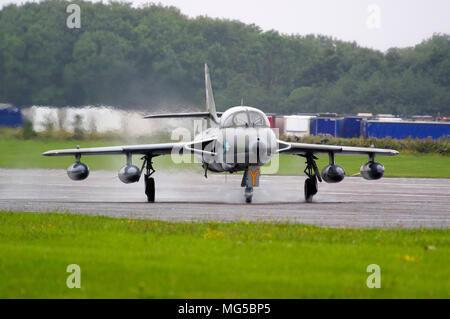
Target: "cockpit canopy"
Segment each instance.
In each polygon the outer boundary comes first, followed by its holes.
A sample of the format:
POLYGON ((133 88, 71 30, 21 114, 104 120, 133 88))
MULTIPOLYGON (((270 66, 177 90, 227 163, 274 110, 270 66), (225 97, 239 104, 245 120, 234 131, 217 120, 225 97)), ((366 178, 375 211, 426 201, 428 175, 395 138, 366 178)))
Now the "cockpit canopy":
POLYGON ((254 128, 269 128, 270 124, 265 114, 261 111, 255 108, 249 107, 233 107, 225 112, 222 116, 220 122, 220 128, 242 127, 247 128, 249 127, 254 128))

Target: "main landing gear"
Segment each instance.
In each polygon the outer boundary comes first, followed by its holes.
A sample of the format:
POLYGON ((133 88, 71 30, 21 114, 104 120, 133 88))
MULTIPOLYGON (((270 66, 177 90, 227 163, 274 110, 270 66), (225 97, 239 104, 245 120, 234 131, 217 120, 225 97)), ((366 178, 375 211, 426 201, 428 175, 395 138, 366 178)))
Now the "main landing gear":
POLYGON ((141 172, 143 170, 145 165, 146 172, 144 176, 145 188, 145 193, 147 197, 148 202, 154 203, 155 199, 155 181, 153 177, 150 176, 155 172, 155 171, 152 165, 152 157, 148 156, 143 157, 144 160, 141 172))
POLYGON ((318 181, 322 182, 322 179, 315 161, 318 158, 311 154, 307 154, 303 157, 306 157, 306 167, 304 172, 307 177, 305 181, 304 188, 305 201, 309 203, 312 202, 313 197, 318 191, 318 181))

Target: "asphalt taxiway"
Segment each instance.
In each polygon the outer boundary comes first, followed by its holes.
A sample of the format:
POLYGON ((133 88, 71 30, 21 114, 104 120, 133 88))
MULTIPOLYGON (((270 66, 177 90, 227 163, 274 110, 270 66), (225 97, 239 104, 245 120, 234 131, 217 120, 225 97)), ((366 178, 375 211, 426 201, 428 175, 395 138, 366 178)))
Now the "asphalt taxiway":
POLYGON ((450 179, 385 178, 378 181, 367 181, 359 177, 348 177, 339 184, 319 183, 319 193, 314 198, 313 203, 305 203, 303 192, 304 176, 261 176, 260 187, 255 189, 252 204, 245 204, 243 190, 240 186, 241 176, 235 175, 209 175, 207 180, 199 172, 159 171, 155 173, 156 185, 156 203, 147 204, 142 180, 136 184, 126 185, 120 182, 115 171, 92 171, 88 179, 80 182, 71 181, 64 170, 55 170, 33 169, 28 170, 8 169, 0 169, 0 210, 9 211, 77 213, 115 217, 164 220, 171 221, 239 221, 244 219, 250 221, 295 222, 330 227, 401 228, 440 228, 448 229, 450 225, 450 179))

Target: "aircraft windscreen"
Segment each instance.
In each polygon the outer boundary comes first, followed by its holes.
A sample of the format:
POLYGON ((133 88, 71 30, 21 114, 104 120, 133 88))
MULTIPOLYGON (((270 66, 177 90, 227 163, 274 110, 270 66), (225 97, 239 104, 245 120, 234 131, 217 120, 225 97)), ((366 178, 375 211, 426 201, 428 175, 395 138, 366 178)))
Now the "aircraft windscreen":
POLYGON ((237 112, 232 114, 224 121, 223 126, 224 127, 249 127, 248 116, 246 111, 241 111, 243 112, 237 112))
POLYGON ((253 111, 249 111, 248 113, 249 115, 251 126, 252 127, 267 127, 265 119, 262 114, 253 111))
POLYGON ((267 122, 264 115, 254 111, 241 111, 232 114, 224 120, 222 127, 268 127, 267 122))

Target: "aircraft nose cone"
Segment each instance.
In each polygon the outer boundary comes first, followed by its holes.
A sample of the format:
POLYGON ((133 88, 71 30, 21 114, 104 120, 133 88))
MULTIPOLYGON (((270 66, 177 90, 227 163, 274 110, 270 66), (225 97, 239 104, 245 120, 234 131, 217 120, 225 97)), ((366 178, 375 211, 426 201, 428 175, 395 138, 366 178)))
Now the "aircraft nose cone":
POLYGON ((259 152, 265 151, 263 152, 267 151, 267 144, 259 138, 257 140, 253 142, 250 148, 251 152, 257 153, 259 149, 259 152))

